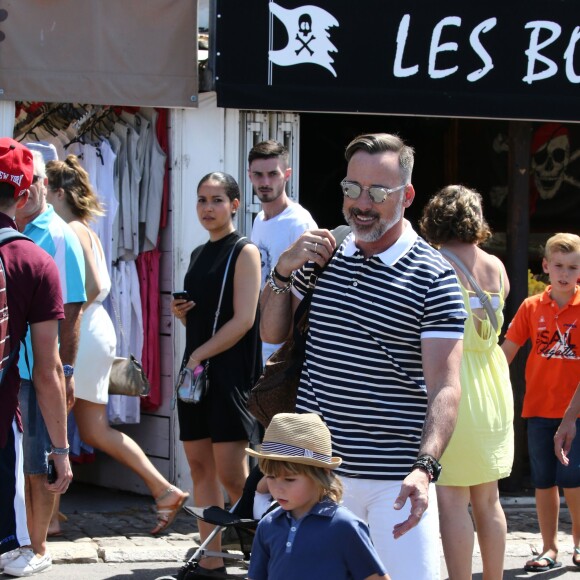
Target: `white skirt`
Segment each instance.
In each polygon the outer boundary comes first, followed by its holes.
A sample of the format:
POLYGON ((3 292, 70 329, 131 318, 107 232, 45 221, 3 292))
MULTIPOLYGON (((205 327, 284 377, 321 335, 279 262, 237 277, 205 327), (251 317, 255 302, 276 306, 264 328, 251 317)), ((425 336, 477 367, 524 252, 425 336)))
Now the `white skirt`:
POLYGON ((113 324, 107 312, 100 303, 92 303, 84 312, 81 319, 79 345, 75 367, 75 398, 83 399, 95 403, 106 404, 108 400, 108 386, 112 363, 115 357, 116 349, 116 336, 113 324))

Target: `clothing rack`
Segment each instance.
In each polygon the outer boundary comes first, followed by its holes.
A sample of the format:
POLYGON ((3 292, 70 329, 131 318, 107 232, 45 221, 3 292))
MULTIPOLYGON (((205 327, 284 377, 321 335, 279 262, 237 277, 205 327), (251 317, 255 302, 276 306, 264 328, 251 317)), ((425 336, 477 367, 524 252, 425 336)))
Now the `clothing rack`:
POLYGON ((37 128, 43 127, 52 134, 57 130, 64 130, 74 121, 80 118, 87 113, 87 105, 74 104, 68 103, 61 104, 39 103, 17 103, 18 118, 25 112, 25 117, 17 122, 14 129, 14 135, 17 140, 22 141, 29 135, 36 136, 34 132, 37 128))
POLYGON ((64 131, 70 127, 74 133, 74 137, 64 146, 67 148, 74 143, 89 144, 98 144, 101 140, 109 137, 116 122, 126 123, 121 116, 124 111, 133 115, 139 111, 139 107, 128 107, 93 105, 73 103, 61 103, 57 104, 34 102, 17 102, 17 117, 25 116, 15 124, 14 135, 17 140, 22 141, 31 135, 38 141, 35 130, 42 127, 52 135, 56 135, 55 131, 64 131))

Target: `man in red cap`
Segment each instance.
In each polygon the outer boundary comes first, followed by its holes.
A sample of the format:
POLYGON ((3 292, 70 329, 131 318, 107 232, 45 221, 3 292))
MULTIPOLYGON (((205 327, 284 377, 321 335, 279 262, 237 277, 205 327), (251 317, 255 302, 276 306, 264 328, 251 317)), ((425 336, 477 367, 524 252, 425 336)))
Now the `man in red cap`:
MULTIPOLYGON (((65 383, 58 347, 58 322, 64 315, 58 269, 50 256, 28 239, 11 239, 0 246, 0 288, 6 288, 6 307, 0 313, 0 515, 0 572, 15 576, 29 576, 50 568, 52 563, 49 552, 37 553, 31 548, 27 527, 24 497, 24 481, 22 465, 22 429, 17 398, 20 382, 17 361, 20 341, 30 326, 34 365, 32 375, 39 405, 50 436, 52 445, 50 458, 55 462, 56 481, 46 485, 53 493, 65 493, 72 478, 68 454, 65 383)), ((16 230, 15 219, 16 210, 26 205, 33 178, 33 156, 27 148, 10 138, 0 138, 0 232, 8 227, 16 230)))

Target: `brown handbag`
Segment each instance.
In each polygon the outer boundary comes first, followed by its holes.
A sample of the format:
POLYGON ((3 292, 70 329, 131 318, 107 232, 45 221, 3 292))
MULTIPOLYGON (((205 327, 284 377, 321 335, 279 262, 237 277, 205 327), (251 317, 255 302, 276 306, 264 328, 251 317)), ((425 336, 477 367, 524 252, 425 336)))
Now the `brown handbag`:
MULTIPOLYGON (((315 265, 313 275, 315 279, 310 285, 309 289, 295 311, 293 334, 267 361, 262 374, 250 393, 247 406, 250 412, 264 427, 268 426, 274 415, 283 412, 295 412, 297 395, 303 363, 305 359, 306 343, 309 325, 308 318, 312 297, 317 279, 322 273, 326 266, 322 267, 315 265)), ((331 231, 336 241, 337 250, 350 231, 349 226, 340 226, 331 231)))
POLYGON ((140 362, 131 354, 128 358, 120 357, 116 357, 113 362, 110 375, 108 392, 112 395, 139 396, 147 396, 150 391, 150 384, 147 378, 140 362))
POLYGON ((250 412, 264 427, 268 426, 273 416, 278 413, 295 411, 297 395, 301 372, 305 357, 305 345, 308 328, 308 312, 312 293, 310 289, 308 294, 304 297, 295 313, 294 334, 267 360, 261 376, 251 391, 248 400, 248 408, 250 412))

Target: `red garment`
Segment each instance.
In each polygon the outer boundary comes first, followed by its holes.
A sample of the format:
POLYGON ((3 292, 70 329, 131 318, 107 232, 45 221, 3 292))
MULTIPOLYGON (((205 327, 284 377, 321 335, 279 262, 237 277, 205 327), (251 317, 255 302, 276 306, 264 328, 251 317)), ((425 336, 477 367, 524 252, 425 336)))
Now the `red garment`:
POLYGON ((155 130, 158 141, 161 148, 166 155, 164 179, 160 223, 160 228, 165 228, 168 220, 169 198, 170 191, 169 186, 169 149, 168 126, 168 109, 157 108, 158 117, 155 130))
MULTIPOLYGON (((64 319, 64 314, 59 273, 54 260, 37 245, 27 240, 15 240, 0 247, 0 255, 4 264, 7 280, 6 284, 9 320, 9 331, 12 349, 25 334, 27 323, 33 324, 53 320, 64 319)), ((11 427, 13 419, 16 413, 19 428, 22 432, 19 413, 17 412, 20 383, 17 354, 5 377, 0 393, 0 449, 6 444, 8 432, 11 427)), ((15 221, 0 211, 0 227, 11 227, 15 229, 15 221)))
POLYGON ((148 411, 156 410, 161 404, 160 340, 159 336, 160 328, 160 291, 159 284, 161 252, 156 248, 152 250, 141 253, 136 260, 136 264, 139 280, 143 322, 144 342, 142 356, 142 364, 151 386, 150 394, 146 397, 141 399, 141 408, 148 411))
POLYGON ((526 390, 523 404, 522 417, 562 418, 580 380, 580 288, 562 310, 550 296, 551 286, 542 293, 526 299, 519 308, 506 333, 506 339, 520 346, 524 345, 529 338, 532 342, 532 347, 526 363, 526 390))

